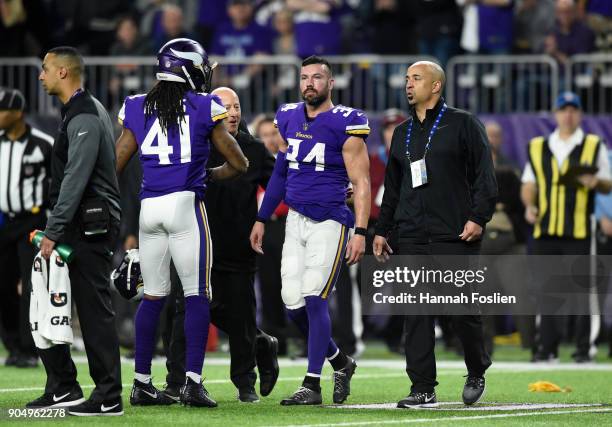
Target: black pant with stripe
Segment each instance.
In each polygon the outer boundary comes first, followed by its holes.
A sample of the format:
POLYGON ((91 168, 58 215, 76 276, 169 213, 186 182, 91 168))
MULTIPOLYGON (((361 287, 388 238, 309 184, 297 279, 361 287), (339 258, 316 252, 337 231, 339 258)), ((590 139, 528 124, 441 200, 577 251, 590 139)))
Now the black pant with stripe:
POLYGON ((44 213, 34 214, 27 213, 16 216, 5 215, 4 222, 0 229, 0 315, 3 332, 2 340, 9 353, 19 352, 28 356, 36 356, 36 349, 31 334, 29 320, 29 307, 31 288, 30 280, 32 265, 37 250, 29 241, 29 233, 35 229, 44 229, 46 222, 46 217, 44 213), (21 296, 17 291, 17 284, 21 278, 21 296))
MULTIPOLYGON (((91 400, 97 403, 112 401, 120 398, 122 389, 119 345, 115 322, 115 315, 112 305, 110 289, 110 279, 112 251, 119 228, 118 224, 113 225, 106 237, 86 241, 81 235, 78 225, 70 224, 60 242, 71 246, 75 252, 74 260, 69 264, 69 271, 72 300, 76 307, 89 366, 89 373, 95 384, 95 388, 91 394, 91 400)), ((57 345, 47 349, 38 351, 47 373, 46 393, 59 393, 66 392, 77 383, 77 372, 68 345, 57 345)))
MULTIPOLYGON (((434 349, 435 343, 434 316, 428 315, 407 315, 404 319, 405 348, 406 360, 406 371, 412 383, 411 392, 432 392, 438 383, 436 379, 437 375, 434 349)), ((491 364, 490 358, 485 348, 481 315, 465 315, 463 316, 449 316, 453 328, 463 347, 466 366, 470 376, 483 376, 486 370, 491 364)), ((477 255, 480 251, 480 242, 471 243, 457 242, 435 242, 424 244, 407 243, 400 240, 399 255, 477 255)))

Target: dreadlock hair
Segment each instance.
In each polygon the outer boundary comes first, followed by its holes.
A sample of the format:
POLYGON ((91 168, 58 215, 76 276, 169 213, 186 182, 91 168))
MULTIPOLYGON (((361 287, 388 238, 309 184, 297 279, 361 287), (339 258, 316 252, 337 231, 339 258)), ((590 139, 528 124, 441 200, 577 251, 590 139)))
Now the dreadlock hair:
POLYGON ((167 81, 160 81, 147 93, 144 104, 145 114, 145 124, 154 114, 158 118, 162 132, 167 135, 169 130, 174 129, 181 121, 185 122, 185 109, 183 104, 183 100, 186 92, 190 90, 186 83, 167 81))

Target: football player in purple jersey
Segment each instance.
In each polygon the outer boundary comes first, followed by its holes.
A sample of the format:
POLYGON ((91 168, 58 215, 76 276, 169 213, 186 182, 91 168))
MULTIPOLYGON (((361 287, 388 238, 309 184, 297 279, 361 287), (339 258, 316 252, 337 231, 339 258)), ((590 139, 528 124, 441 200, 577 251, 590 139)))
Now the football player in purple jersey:
POLYGON ((119 113, 119 121, 124 127, 116 146, 117 170, 119 174, 133 154, 138 151, 143 170, 140 219, 140 263, 144 284, 144 298, 136 313, 135 378, 130 400, 131 405, 166 405, 174 402, 154 387, 151 381, 151 362, 155 346, 156 330, 160 314, 170 290, 170 259, 173 261, 182 283, 185 297, 186 381, 181 394, 181 401, 186 405, 209 407, 217 406, 202 384, 201 375, 210 319, 209 304, 212 297, 210 283, 212 248, 203 198, 207 180, 227 179, 247 170, 248 162, 234 138, 226 131, 222 122, 228 113, 218 97, 208 94, 214 66, 201 45, 193 40, 183 38, 171 40, 158 51, 157 83, 147 94, 131 96, 126 99, 119 113), (206 170, 210 149, 210 140, 227 161, 217 168, 206 170))
POLYGON ((300 89, 304 102, 282 105, 277 112, 275 122, 285 143, 280 149, 275 164, 275 168, 250 237, 253 249, 261 254, 264 225, 278 204, 283 199, 290 209, 287 219, 281 266, 282 286, 282 297, 289 316, 308 339, 308 370, 301 387, 290 397, 281 401, 281 405, 312 405, 322 403, 320 380, 322 367, 327 357, 334 370, 333 403, 343 403, 350 393, 350 381, 356 367, 355 360, 341 352, 331 338, 331 326, 327 301, 339 274, 341 262, 357 263, 365 252, 365 238, 370 206, 369 158, 365 141, 370 131, 367 116, 360 110, 332 103, 331 97, 334 81, 330 65, 324 58, 313 56, 304 60, 301 70, 300 89), (355 216, 346 204, 346 194, 349 183, 353 184, 355 216))

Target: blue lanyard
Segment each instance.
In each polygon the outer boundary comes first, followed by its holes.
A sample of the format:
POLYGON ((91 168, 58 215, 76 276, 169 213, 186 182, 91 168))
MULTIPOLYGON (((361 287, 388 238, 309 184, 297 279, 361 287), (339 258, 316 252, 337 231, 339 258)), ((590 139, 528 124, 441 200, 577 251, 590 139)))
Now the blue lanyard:
MULTIPOLYGON (((447 104, 444 103, 434 122, 429 134, 427 143, 424 150, 423 159, 425 159, 427 153, 430 147, 431 142, 432 138, 438 127, 441 119, 443 115, 447 108, 447 104)), ((413 118, 410 122, 408 126, 407 134, 406 139, 406 155, 408 159, 409 163, 411 163, 409 148, 411 136, 413 125, 415 119, 413 118)))

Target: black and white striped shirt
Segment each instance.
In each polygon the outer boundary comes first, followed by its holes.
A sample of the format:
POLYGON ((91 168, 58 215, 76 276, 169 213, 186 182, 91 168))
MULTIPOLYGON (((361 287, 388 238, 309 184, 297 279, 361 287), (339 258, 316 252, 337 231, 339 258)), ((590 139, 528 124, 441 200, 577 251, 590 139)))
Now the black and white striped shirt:
POLYGON ((4 132, 0 133, 0 212, 10 215, 28 212, 36 213, 48 204, 48 194, 49 186, 51 153, 54 140, 51 136, 27 124, 26 133, 17 140, 11 141, 4 132))

